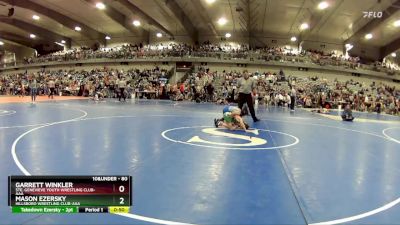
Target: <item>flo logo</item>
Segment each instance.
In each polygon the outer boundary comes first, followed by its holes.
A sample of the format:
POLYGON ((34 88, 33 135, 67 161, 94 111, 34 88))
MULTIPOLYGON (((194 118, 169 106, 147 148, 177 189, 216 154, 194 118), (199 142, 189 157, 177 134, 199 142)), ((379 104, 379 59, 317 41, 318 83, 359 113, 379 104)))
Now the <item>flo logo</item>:
POLYGON ((383 12, 381 11, 364 11, 363 14, 363 18, 382 18, 383 16, 383 12))
POLYGON ((180 127, 163 131, 162 136, 168 140, 177 143, 201 147, 222 149, 245 150, 264 150, 284 148, 291 147, 299 142, 298 138, 292 135, 286 133, 275 131, 260 129, 253 129, 246 132, 240 130, 232 131, 223 128, 203 127, 180 127))

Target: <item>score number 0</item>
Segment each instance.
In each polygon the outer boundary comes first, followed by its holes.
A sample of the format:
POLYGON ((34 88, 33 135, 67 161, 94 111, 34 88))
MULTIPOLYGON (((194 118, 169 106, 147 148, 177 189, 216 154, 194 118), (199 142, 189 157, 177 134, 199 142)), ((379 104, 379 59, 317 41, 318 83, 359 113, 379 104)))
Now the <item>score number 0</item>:
MULTIPOLYGON (((120 193, 123 193, 125 191, 125 187, 122 185, 120 185, 118 189, 120 193)), ((120 205, 126 204, 124 202, 125 199, 122 197, 119 198, 120 202, 120 205)), ((121 177, 121 181, 128 181, 128 177, 121 177)))
MULTIPOLYGON (((125 187, 122 185, 120 185, 118 189, 119 191, 119 192, 123 193, 125 191, 125 187)), ((118 198, 120 199, 120 205, 123 205, 124 203, 124 198, 122 197, 118 198)))

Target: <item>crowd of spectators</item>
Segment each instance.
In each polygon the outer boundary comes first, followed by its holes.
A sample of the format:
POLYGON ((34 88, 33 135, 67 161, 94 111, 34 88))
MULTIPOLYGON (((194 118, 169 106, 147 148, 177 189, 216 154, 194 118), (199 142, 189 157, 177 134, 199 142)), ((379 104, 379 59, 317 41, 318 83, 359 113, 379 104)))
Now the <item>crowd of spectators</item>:
POLYGON ((330 82, 316 77, 303 79, 291 77, 291 80, 295 85, 298 91, 298 101, 301 106, 308 108, 313 108, 320 107, 328 109, 342 107, 347 104, 350 104, 351 109, 359 111, 377 112, 378 113, 385 112, 389 114, 399 114, 400 110, 400 90, 393 86, 382 83, 377 83, 373 81, 367 84, 362 82, 352 80, 342 81, 335 80, 330 82))
POLYGON ((314 50, 303 50, 299 52, 291 48, 283 47, 268 47, 253 49, 249 49, 247 45, 215 44, 208 42, 204 42, 203 44, 194 46, 186 44, 181 44, 171 43, 167 44, 143 45, 144 44, 135 45, 129 44, 111 48, 100 48, 96 51, 89 48, 74 48, 69 50, 36 57, 26 58, 22 61, 26 64, 83 60, 98 59, 126 59, 176 57, 208 57, 220 59, 241 59, 271 61, 287 62, 310 63, 323 66, 327 65, 341 67, 355 70, 359 68, 369 70, 384 72, 390 75, 398 73, 398 68, 382 62, 375 62, 371 63, 361 62, 360 58, 348 56, 334 52, 326 52, 314 50))
MULTIPOLYGON (((54 80, 56 85, 56 92, 60 95, 93 96, 98 95, 104 98, 116 98, 120 95, 118 85, 122 79, 126 84, 125 95, 129 98, 134 97, 138 98, 169 99, 179 101, 184 100, 200 102, 213 102, 224 104, 237 101, 236 82, 243 74, 239 71, 212 71, 201 67, 195 72, 190 72, 185 80, 178 83, 171 83, 167 81, 168 71, 156 67, 152 69, 143 70, 133 69, 125 71, 107 68, 77 71, 73 70, 67 71, 39 72, 35 74, 16 74, 0 75, 0 94, 17 95, 23 90, 29 92, 27 83, 34 75, 39 84, 38 93, 45 96, 48 92, 48 80, 54 80)), ((350 104, 353 110, 393 114, 400 114, 400 90, 386 84, 372 81, 368 84, 353 80, 341 81, 336 80, 330 81, 316 77, 301 78, 292 75, 286 76, 282 70, 278 73, 264 72, 255 72, 250 75, 257 80, 257 93, 254 97, 258 105, 266 105, 285 106, 291 103, 290 96, 291 87, 296 88, 296 102, 299 107, 310 108, 337 108, 345 104, 350 104)))
POLYGON ((214 57, 221 53, 226 53, 239 54, 248 52, 248 48, 245 45, 233 47, 230 45, 216 45, 206 42, 204 44, 197 46, 192 46, 185 44, 167 44, 145 45, 140 44, 138 45, 133 45, 129 44, 111 48, 102 48, 95 50, 83 47, 81 48, 75 48, 68 50, 46 55, 36 57, 24 58, 24 64, 38 63, 42 63, 58 61, 58 62, 76 60, 98 59, 102 58, 115 59, 130 59, 141 58, 164 57, 183 57, 187 56, 200 57, 214 57))
MULTIPOLYGON (((345 104, 350 104, 353 110, 393 114, 400 114, 400 90, 392 86, 382 83, 377 83, 371 80, 369 84, 363 83, 350 79, 346 81, 338 81, 337 79, 330 81, 316 77, 300 78, 292 75, 287 77, 282 70, 278 73, 264 72, 262 73, 256 72, 252 74, 253 78, 257 80, 257 95, 254 97, 259 105, 266 105, 285 106, 290 104, 291 99, 290 97, 291 87, 296 88, 296 103, 299 107, 310 108, 328 108, 328 109, 341 107, 345 104)), ((188 99, 200 101, 213 101, 224 104, 224 103, 236 101, 237 96, 236 89, 236 81, 241 76, 241 72, 237 71, 224 71, 220 73, 200 69, 200 71, 194 74, 185 82, 191 91, 188 91, 188 99)))
POLYGON ((38 95, 47 95, 49 92, 48 84, 51 79, 55 82, 55 92, 59 95, 91 96, 100 95, 104 98, 114 98, 118 97, 118 86, 122 80, 127 83, 126 94, 129 96, 137 90, 137 92, 149 92, 155 94, 154 98, 158 98, 161 94, 164 85, 163 78, 166 77, 169 71, 155 67, 156 68, 144 70, 132 69, 126 71, 106 68, 94 69, 89 71, 83 70, 79 71, 75 70, 68 71, 64 70, 48 72, 39 72, 31 74, 26 73, 20 74, 10 74, 0 75, 0 95, 21 95, 21 92, 29 93, 29 81, 34 78, 38 84, 38 95))

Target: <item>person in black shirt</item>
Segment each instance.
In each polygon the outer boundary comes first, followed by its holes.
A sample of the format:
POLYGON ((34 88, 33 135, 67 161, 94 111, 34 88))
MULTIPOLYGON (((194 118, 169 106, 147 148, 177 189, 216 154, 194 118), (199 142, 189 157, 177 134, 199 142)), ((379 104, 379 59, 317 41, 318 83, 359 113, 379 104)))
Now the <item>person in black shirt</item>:
POLYGON ((210 81, 206 87, 207 95, 207 101, 208 101, 212 102, 214 97, 213 94, 214 96, 214 88, 211 81, 210 81))
POLYGON ((343 111, 341 116, 343 121, 353 121, 354 119, 354 117, 352 115, 352 111, 350 105, 351 104, 347 104, 345 107, 344 111, 343 111))

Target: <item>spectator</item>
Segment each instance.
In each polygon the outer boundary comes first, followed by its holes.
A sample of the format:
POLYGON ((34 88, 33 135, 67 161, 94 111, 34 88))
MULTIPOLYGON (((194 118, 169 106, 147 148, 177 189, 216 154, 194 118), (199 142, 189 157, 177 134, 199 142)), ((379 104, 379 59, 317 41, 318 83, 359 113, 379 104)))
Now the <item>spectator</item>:
POLYGON ((32 76, 29 82, 30 93, 31 97, 31 102, 34 104, 36 101, 37 90, 38 86, 37 81, 34 74, 33 76, 32 74, 32 76))
POLYGON ((50 92, 48 96, 49 99, 51 96, 52 100, 54 98, 55 88, 55 83, 53 79, 51 77, 48 83, 49 92, 50 92))
POLYGON ((294 86, 292 86, 291 89, 290 100, 290 104, 291 102, 290 107, 291 111, 294 111, 295 102, 296 98, 296 91, 294 86))
POLYGON ((341 116, 344 122, 345 121, 353 121, 354 119, 354 117, 353 117, 351 108, 349 104, 348 103, 345 107, 344 111, 342 112, 341 116))
POLYGON ((125 81, 124 77, 120 77, 119 81, 118 79, 119 96, 119 100, 120 102, 122 97, 124 101, 126 101, 125 90, 127 84, 126 83, 126 79, 125 81))

